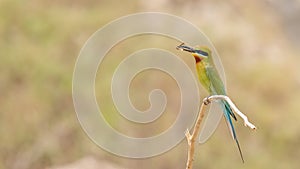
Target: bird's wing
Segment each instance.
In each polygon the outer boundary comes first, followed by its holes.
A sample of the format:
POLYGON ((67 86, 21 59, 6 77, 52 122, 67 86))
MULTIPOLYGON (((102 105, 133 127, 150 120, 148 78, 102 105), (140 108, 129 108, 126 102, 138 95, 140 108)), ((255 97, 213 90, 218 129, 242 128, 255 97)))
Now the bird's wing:
MULTIPOLYGON (((223 114, 222 106, 221 108, 219 102, 212 102, 212 103, 209 110, 208 115, 201 130, 199 138, 199 142, 202 143, 206 142, 211 136, 214 132, 219 124, 223 114)), ((226 94, 226 92, 222 81, 214 67, 210 66, 209 65, 206 69, 206 73, 211 82, 210 86, 211 94, 226 94)))
POLYGON ((212 66, 207 66, 206 69, 206 73, 211 82, 211 84, 210 88, 212 92, 211 94, 219 94, 226 95, 226 91, 224 87, 224 84, 219 75, 219 74, 216 69, 212 66))
MULTIPOLYGON (((211 82, 210 89, 213 91, 212 94, 217 94, 226 95, 226 90, 224 86, 224 84, 219 75, 217 71, 214 67, 210 66, 206 68, 206 73, 211 82)), ((224 109, 226 109, 234 119, 234 120, 238 120, 237 119, 233 112, 228 104, 229 103, 224 102, 225 108, 221 108, 224 109)))

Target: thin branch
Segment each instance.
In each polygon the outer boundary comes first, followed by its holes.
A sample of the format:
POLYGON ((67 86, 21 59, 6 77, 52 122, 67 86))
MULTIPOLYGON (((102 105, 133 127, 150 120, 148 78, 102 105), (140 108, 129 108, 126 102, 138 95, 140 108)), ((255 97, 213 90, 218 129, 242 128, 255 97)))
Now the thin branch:
POLYGON ((212 101, 217 100, 225 100, 229 104, 233 111, 241 117, 244 121, 244 125, 247 126, 252 129, 256 129, 256 128, 253 124, 249 122, 247 116, 240 112, 239 110, 234 104, 228 96, 222 95, 213 95, 203 99, 199 113, 196 122, 192 135, 190 133, 188 129, 185 134, 185 135, 187 139, 189 147, 188 148, 188 157, 187 162, 186 169, 192 169, 194 158, 195 144, 197 139, 200 132, 200 129, 201 123, 204 117, 204 113, 205 113, 208 106, 212 101))
POLYGON ((205 113, 208 106, 209 102, 207 98, 205 98, 202 103, 199 114, 197 118, 196 123, 192 134, 191 136, 187 128, 187 130, 185 134, 188 142, 189 147, 188 152, 187 166, 186 169, 192 169, 193 161, 195 159, 193 159, 195 148, 195 143, 198 137, 200 130, 200 126, 202 121, 204 117, 204 113, 205 113))

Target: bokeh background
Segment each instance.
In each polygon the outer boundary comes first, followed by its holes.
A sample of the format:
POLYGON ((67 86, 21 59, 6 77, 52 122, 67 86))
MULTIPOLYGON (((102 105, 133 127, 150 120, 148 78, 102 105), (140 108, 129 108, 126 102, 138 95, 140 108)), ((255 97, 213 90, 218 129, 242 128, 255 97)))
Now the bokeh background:
MULTIPOLYGON (((240 1, 236 0, 223 1, 219 0, 202 1, 190 0, 126 0, 120 1, 112 0, 90 1, 68 0, 64 1, 52 0, 37 1, 9 0, 0 0, 0 169, 38 169, 42 168, 61 169, 83 168, 88 169, 123 168, 134 169, 141 168, 174 169, 185 168, 187 144, 185 140, 172 150, 159 156, 147 159, 128 159, 115 156, 97 147, 87 136, 81 128, 75 114, 72 99, 72 75, 77 56, 81 48, 92 33, 109 22, 119 17, 137 12, 164 12, 183 17, 197 26, 208 36, 215 46, 221 58, 226 74, 229 95, 243 112, 258 126, 258 131, 252 132, 243 126, 241 120, 235 125, 243 151, 246 163, 242 164, 235 145, 230 136, 223 120, 212 138, 205 144, 198 146, 196 151, 195 168, 269 168, 275 169, 300 167, 300 103, 300 57, 300 0, 281 1, 267 0, 240 1)), ((146 47, 160 47, 178 54, 193 69, 193 59, 173 49, 179 43, 166 37, 146 36, 128 39, 112 49, 104 63, 99 69, 96 82, 97 97, 106 118, 115 128, 134 136, 148 136, 161 132, 170 126, 175 118, 180 102, 180 94, 174 80, 161 72, 147 71, 137 76, 132 83, 131 98, 135 106, 142 110, 149 106, 147 98, 150 91, 155 88, 162 88, 169 98, 166 113, 159 122, 142 126, 137 129, 120 117, 115 110, 109 92, 110 76, 117 64, 130 53, 146 47)))

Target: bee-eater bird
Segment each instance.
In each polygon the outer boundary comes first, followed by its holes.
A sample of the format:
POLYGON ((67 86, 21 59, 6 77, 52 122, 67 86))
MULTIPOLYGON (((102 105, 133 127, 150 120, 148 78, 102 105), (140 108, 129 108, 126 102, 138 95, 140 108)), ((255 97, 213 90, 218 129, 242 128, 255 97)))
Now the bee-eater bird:
MULTIPOLYGON (((216 68, 213 61, 212 54, 211 50, 207 47, 202 46, 202 47, 193 48, 186 46, 185 46, 183 42, 182 44, 176 47, 176 49, 184 51, 191 53, 195 60, 196 64, 196 68, 199 80, 203 87, 208 91, 210 95, 226 95, 226 91, 223 82, 220 77, 216 68)), ((231 117, 235 120, 237 120, 230 106, 226 101, 222 100, 223 101, 218 101, 220 105, 227 123, 232 136, 236 143, 242 160, 244 163, 244 160, 240 146, 237 137, 232 121, 231 117)))

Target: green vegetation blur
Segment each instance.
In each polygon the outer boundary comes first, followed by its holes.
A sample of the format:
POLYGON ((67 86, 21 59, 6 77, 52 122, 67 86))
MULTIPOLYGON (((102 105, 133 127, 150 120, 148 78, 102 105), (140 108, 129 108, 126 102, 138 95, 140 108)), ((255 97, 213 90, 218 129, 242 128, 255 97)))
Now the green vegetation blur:
MULTIPOLYGON (((300 2, 296 0, 285 1, 265 0, 244 1, 234 0, 225 1, 215 0, 210 1, 182 0, 154 0, 150 1, 136 0, 126 0, 120 1, 112 0, 90 1, 68 0, 64 1, 52 0, 37 1, 9 0, 0 0, 0 169, 38 169, 64 165, 89 156, 130 169, 185 169, 187 144, 185 140, 172 150, 159 156, 147 159, 130 159, 118 157, 101 149, 89 139, 80 126, 72 103, 72 75, 78 54, 87 39, 97 30, 109 22, 122 16, 138 12, 164 12, 182 17, 193 23, 207 35, 215 46, 221 58, 225 70, 229 95, 240 109, 259 128, 255 133, 244 127, 240 119, 235 125, 246 163, 242 164, 236 147, 223 120, 212 138, 206 143, 197 147, 195 159, 195 168, 242 168, 246 169, 261 168, 266 169, 299 168, 300 164, 300 70, 299 66, 300 60, 300 2)), ((97 99, 107 121, 116 129, 128 135, 143 137, 157 134, 167 129, 175 119, 180 105, 180 93, 174 79, 158 71, 146 71, 138 75, 132 83, 130 96, 134 105, 143 111, 149 107, 148 94, 153 88, 160 88, 165 91, 168 101, 166 112, 157 122, 136 127, 120 116, 113 105, 110 92, 111 76, 118 64, 127 56, 137 50, 150 47, 156 47, 166 49, 179 55, 193 70, 193 59, 186 54, 176 51, 174 47, 180 43, 162 36, 146 36, 130 38, 113 48, 99 67, 96 82, 97 99)))

